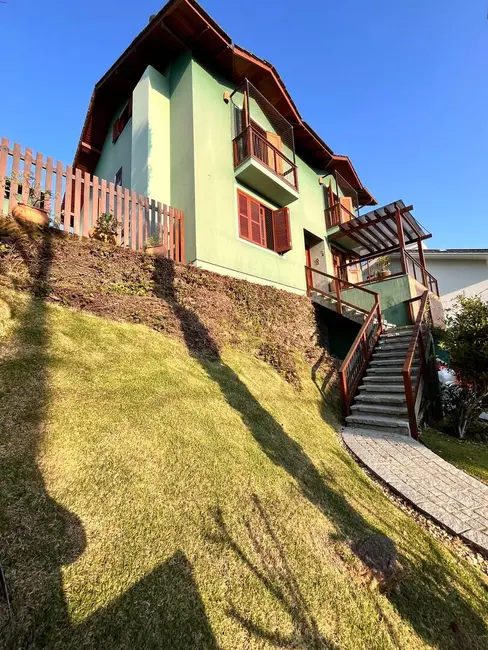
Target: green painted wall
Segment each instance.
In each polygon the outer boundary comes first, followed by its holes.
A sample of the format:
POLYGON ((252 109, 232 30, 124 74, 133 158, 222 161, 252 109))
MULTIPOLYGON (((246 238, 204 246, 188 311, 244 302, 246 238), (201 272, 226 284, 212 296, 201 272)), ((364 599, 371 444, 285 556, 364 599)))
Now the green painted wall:
POLYGON ((185 262, 194 262, 196 258, 195 199, 195 185, 194 181, 195 169, 193 114, 192 62, 190 54, 185 54, 172 64, 170 76, 170 148, 171 152, 170 181, 170 187, 171 205, 184 211, 185 217, 185 262))
MULTIPOLYGON (((332 274, 332 263, 329 245, 325 240, 324 203, 323 187, 317 181, 325 170, 312 168, 297 157, 300 198, 289 205, 293 249, 281 255, 240 239, 238 234, 237 193, 238 183, 234 176, 232 141, 232 107, 223 101, 223 91, 234 91, 233 84, 204 68, 187 53, 172 64, 165 76, 148 66, 133 92, 133 116, 117 143, 112 145, 110 128, 97 170, 100 176, 111 179, 122 164, 124 179, 130 178, 130 189, 183 210, 185 214, 186 261, 218 272, 274 285, 294 292, 304 292, 306 287, 304 270, 305 260, 304 229, 323 240, 324 255, 322 261, 327 271, 332 274)), ((253 118, 269 130, 274 129, 256 103, 252 102, 251 111, 253 118)), ((256 195, 259 200, 273 208, 278 207, 256 195)), ((255 194, 247 188, 242 188, 250 194, 255 194)))
POLYGON ((132 160, 131 189, 138 193, 164 203, 171 203, 170 173, 171 147, 170 142, 170 79, 157 71, 149 65, 133 92, 132 141, 132 160))
POLYGON ((97 164, 94 174, 100 178, 110 181, 114 181, 116 173, 122 167, 123 186, 131 188, 132 151, 132 117, 128 122, 124 130, 114 144, 112 141, 112 135, 113 125, 115 121, 120 115, 126 103, 125 101, 115 113, 113 117, 103 146, 101 155, 97 164))
MULTIPOLYGON (((400 326, 409 324, 407 308, 404 302, 417 294, 412 293, 410 281, 407 275, 397 277, 384 279, 377 282, 369 283, 366 288, 379 294, 382 312, 387 321, 400 326)), ((343 292, 343 299, 351 303, 369 310, 373 304, 373 297, 357 289, 349 289, 343 292)))
MULTIPOLYGON (((321 170, 313 170, 298 158, 300 198, 289 206, 293 249, 283 256, 239 239, 237 213, 237 185, 234 175, 231 140, 232 136, 231 107, 222 100, 223 92, 234 88, 224 80, 210 73, 196 62, 192 60, 192 74, 194 125, 194 164, 195 184, 196 258, 198 264, 209 269, 260 282, 272 283, 287 290, 301 292, 305 291, 305 254, 303 229, 307 230, 321 238, 325 236, 323 191, 317 180, 321 170)), ((327 266, 331 269, 330 252, 327 245, 327 266)))

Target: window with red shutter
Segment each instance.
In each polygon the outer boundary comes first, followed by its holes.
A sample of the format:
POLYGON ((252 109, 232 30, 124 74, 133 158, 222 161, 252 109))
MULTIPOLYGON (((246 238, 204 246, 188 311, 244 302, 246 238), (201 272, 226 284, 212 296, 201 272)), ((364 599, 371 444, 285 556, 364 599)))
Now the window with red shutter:
POLYGON ((273 212, 273 224, 274 246, 274 250, 279 253, 284 253, 292 249, 289 213, 288 208, 282 208, 273 212))
POLYGON ((130 98, 121 113, 118 119, 116 119, 113 128, 113 143, 115 143, 125 128, 125 127, 132 115, 132 98, 130 98))
POLYGON ((113 125, 113 133, 112 140, 114 144, 117 140, 120 134, 119 131, 119 119, 116 119, 113 125))
POLYGON ((246 239, 250 239, 249 226, 249 214, 248 197, 242 193, 238 192, 239 219, 239 232, 240 236, 246 239))
POLYGON ((291 234, 288 207, 273 211, 268 207, 238 189, 239 236, 251 242, 279 253, 284 253, 292 249, 291 234))
POLYGON ((256 201, 249 199, 251 210, 251 229, 250 238, 252 242, 259 245, 263 245, 262 236, 261 215, 260 204, 256 201))

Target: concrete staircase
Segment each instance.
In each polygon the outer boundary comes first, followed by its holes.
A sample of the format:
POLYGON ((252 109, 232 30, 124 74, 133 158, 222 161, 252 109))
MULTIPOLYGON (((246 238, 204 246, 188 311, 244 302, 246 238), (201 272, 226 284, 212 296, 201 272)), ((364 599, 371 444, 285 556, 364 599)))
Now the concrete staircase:
MULTIPOLYGON (((408 418, 402 373, 402 369, 407 355, 413 328, 409 327, 396 327, 386 331, 380 337, 354 403, 351 407, 351 414, 346 419, 347 426, 357 428, 373 429, 380 431, 410 435, 410 430, 408 418)), ((414 375, 419 372, 419 365, 414 363, 413 370, 414 375)))
MULTIPOLYGON (((336 300, 327 297, 315 291, 312 291, 310 296, 313 301, 332 311, 338 312, 338 304, 336 300)), ((347 305, 342 305, 342 315, 347 318, 356 322, 362 325, 367 315, 363 312, 347 305)))
MULTIPOLYGON (((310 297, 312 301, 334 312, 338 313, 338 305, 337 300, 330 298, 312 290, 310 294, 310 297)), ((355 307, 342 304, 342 316, 359 324, 362 325, 367 316, 367 313, 354 308, 355 307)), ((385 330, 390 330, 395 326, 383 319, 383 326, 385 330)))

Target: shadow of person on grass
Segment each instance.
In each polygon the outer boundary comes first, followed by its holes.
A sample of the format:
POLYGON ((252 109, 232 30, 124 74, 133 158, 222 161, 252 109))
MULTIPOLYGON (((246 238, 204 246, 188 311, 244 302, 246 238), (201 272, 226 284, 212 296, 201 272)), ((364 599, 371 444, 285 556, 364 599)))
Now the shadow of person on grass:
POLYGON ((49 276, 52 259, 52 231, 38 232, 31 240, 23 233, 6 241, 21 255, 30 278, 30 293, 25 307, 19 306, 19 299, 0 299, 0 330, 10 326, 10 317, 14 315, 17 325, 0 351, 0 563, 4 571, 10 600, 10 609, 0 584, 0 646, 1 650, 91 648, 131 649, 218 650, 194 577, 191 564, 180 550, 116 599, 78 625, 71 623, 63 587, 62 568, 80 557, 86 546, 84 528, 79 518, 54 500, 48 493, 38 459, 42 453, 48 406, 55 397, 49 389, 50 335, 47 308, 42 299, 49 291, 49 276))
MULTIPOLYGON (((315 506, 332 522, 336 529, 335 539, 349 543, 352 550, 360 548, 360 541, 374 534, 384 537, 375 526, 366 521, 357 510, 352 507, 326 471, 320 472, 298 442, 291 438, 277 421, 258 401, 234 371, 222 360, 218 346, 196 313, 180 302, 178 283, 174 265, 171 261, 156 258, 154 262, 154 292, 162 299, 166 301, 180 322, 181 331, 188 350, 218 387, 229 406, 236 411, 251 434, 271 461, 285 470, 308 501, 315 506)), ((484 622, 465 599, 461 590, 452 590, 451 584, 454 577, 445 561, 438 555, 439 562, 434 566, 424 560, 420 567, 412 564, 407 557, 400 556, 400 564, 406 569, 399 589, 389 597, 401 616, 411 624, 419 635, 442 650, 459 647, 458 638, 447 621, 461 618, 463 627, 471 630, 471 639, 481 638, 479 647, 476 640, 472 646, 482 648, 484 643, 488 643, 484 622), (438 621, 437 625, 432 623, 433 619, 438 621)), ((361 557, 362 562, 367 565, 368 557, 361 557)))
POLYGON ((112 650, 219 650, 194 578, 192 565, 182 551, 176 551, 173 556, 131 587, 117 599, 91 616, 76 628, 69 644, 69 648, 86 647, 99 649, 106 647, 112 650))
POLYGON ((52 245, 50 232, 40 232, 29 244, 23 232, 10 243, 18 249, 29 271, 31 291, 26 306, 22 307, 15 301, 3 303, 5 320, 3 326, 9 327, 8 310, 16 312, 18 325, 0 355, 0 559, 3 567, 12 607, 10 620, 5 593, 0 593, 0 639, 4 639, 5 647, 47 647, 58 629, 70 626, 61 582, 61 567, 74 561, 85 549, 85 537, 83 527, 78 518, 49 496, 38 461, 42 450, 47 408, 49 401, 48 369, 49 359, 49 330, 45 305, 42 300, 49 275, 52 257, 52 245))

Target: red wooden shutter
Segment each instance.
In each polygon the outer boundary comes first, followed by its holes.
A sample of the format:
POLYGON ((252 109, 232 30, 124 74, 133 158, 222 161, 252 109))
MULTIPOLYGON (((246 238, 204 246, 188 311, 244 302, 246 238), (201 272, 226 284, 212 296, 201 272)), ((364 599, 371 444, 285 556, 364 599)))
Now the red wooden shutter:
POLYGON ((238 199, 239 221, 239 233, 241 237, 248 239, 250 238, 249 227, 249 216, 248 197, 238 191, 238 199))
POLYGON ((273 212, 273 228, 275 251, 279 253, 283 253, 288 251, 292 248, 289 216, 289 212, 288 208, 283 208, 273 212))
POLYGON ((261 217, 260 214, 260 204, 252 199, 249 199, 250 204, 251 220, 251 234, 250 238, 252 242, 260 245, 263 243, 262 240, 261 217))

